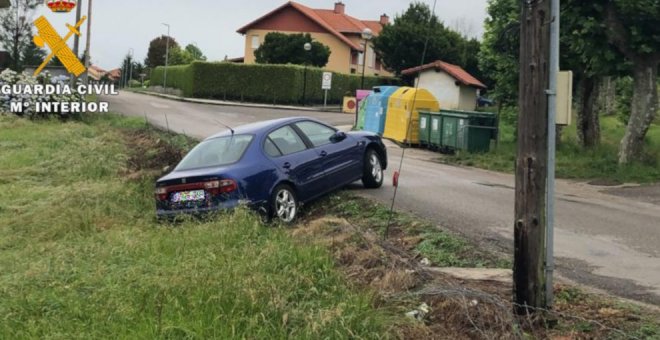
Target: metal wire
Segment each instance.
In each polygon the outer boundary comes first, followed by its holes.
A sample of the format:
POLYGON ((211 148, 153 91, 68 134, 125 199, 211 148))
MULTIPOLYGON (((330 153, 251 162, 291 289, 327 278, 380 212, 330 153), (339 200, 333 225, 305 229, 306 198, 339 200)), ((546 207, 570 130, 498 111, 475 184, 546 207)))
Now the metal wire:
MULTIPOLYGON (((437 0, 434 0, 427 28, 426 36, 420 66, 424 65, 428 48, 432 26, 433 25, 437 0)), ((417 82, 414 84, 415 92, 410 110, 407 127, 406 137, 411 135, 411 123, 417 97, 421 73, 421 66, 417 73, 417 82)), ((384 234, 384 238, 388 238, 392 222, 394 211, 394 207, 399 188, 398 177, 397 179, 397 183, 393 194, 388 221, 384 234)), ((406 149, 404 146, 398 168, 398 176, 400 176, 402 171, 403 161, 405 157, 406 149)))

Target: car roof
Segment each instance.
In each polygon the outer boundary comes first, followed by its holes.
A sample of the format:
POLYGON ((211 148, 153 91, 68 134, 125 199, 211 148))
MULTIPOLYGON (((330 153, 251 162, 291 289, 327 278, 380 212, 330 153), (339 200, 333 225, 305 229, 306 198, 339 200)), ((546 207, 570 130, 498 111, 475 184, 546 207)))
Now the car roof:
MULTIPOLYGON (((237 127, 233 127, 235 134, 257 134, 257 135, 265 133, 278 126, 285 125, 304 120, 309 120, 318 122, 323 123, 313 118, 300 116, 301 117, 289 117, 258 122, 242 125, 237 127)), ((227 129, 217 133, 205 139, 207 140, 212 139, 220 137, 231 136, 231 132, 227 129)))

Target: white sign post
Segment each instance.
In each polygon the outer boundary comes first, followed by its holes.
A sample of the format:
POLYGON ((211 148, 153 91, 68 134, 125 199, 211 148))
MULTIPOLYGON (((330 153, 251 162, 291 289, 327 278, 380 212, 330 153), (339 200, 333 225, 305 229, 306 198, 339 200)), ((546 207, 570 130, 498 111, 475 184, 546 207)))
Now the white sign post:
POLYGON ((324 90, 324 110, 326 110, 327 105, 327 101, 328 91, 331 90, 332 84, 332 72, 324 72, 322 78, 322 90, 324 90))

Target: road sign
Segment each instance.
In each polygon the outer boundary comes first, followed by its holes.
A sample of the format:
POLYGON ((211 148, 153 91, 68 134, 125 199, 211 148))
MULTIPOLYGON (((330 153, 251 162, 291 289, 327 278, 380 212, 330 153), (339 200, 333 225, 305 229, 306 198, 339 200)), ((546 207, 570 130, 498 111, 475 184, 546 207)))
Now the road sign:
POLYGON ((332 84, 332 72, 325 72, 323 73, 322 82, 322 89, 325 90, 331 90, 332 84))

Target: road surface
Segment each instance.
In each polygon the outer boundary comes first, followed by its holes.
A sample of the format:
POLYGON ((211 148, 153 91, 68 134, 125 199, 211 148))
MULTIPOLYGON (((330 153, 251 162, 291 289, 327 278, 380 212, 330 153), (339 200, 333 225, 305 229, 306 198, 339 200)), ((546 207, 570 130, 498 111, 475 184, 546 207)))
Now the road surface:
MULTIPOLYGON (((648 190, 598 187, 579 182, 558 180, 557 186, 555 250, 558 275, 624 297, 660 305, 660 213, 659 186, 648 190), (643 191, 645 195, 638 195, 636 191, 643 191)), ((417 149, 408 149, 406 153, 400 178, 400 186, 396 203, 397 209, 407 211, 464 234, 486 247, 497 247, 508 252, 512 249, 514 202, 514 176, 479 169, 451 166, 433 162, 437 154, 417 149)), ((347 114, 207 105, 187 103, 138 94, 123 92, 118 96, 100 98, 110 103, 110 110, 131 116, 146 117, 151 123, 199 138, 203 138, 225 128, 219 123, 235 126, 251 122, 288 116, 311 116, 337 126, 351 125, 353 117, 347 114)), ((359 184, 350 185, 351 190, 382 202, 391 202, 393 191, 391 179, 393 169, 398 166, 403 150, 389 143, 390 166, 385 187, 379 190, 363 190, 359 184)))

